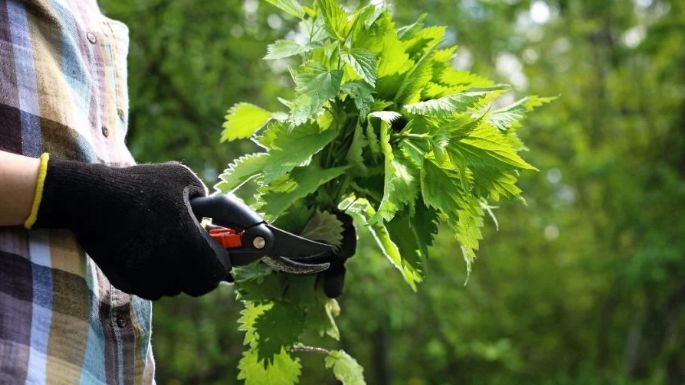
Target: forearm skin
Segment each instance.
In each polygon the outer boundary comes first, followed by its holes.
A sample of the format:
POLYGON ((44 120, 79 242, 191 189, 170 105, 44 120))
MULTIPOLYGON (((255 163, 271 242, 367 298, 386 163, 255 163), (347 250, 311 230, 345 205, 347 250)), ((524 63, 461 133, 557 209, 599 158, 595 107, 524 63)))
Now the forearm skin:
POLYGON ((0 226, 18 226, 23 224, 30 214, 34 198, 36 188, 36 184, 40 163, 39 159, 18 155, 0 150, 0 226))

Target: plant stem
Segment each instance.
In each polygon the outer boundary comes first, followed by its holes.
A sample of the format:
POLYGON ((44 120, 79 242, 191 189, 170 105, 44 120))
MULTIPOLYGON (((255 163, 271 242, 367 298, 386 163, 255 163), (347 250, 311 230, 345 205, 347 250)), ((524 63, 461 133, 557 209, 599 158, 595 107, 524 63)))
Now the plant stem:
POLYGON ((326 349, 319 347, 310 346, 299 344, 292 347, 292 351, 300 353, 300 352, 305 353, 315 353, 327 355, 330 354, 330 351, 326 349))

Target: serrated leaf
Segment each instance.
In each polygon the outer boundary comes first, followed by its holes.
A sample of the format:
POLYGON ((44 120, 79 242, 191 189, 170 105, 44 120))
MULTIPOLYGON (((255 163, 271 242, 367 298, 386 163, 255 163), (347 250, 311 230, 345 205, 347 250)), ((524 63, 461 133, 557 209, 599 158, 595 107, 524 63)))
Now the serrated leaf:
POLYGON ((366 137, 368 141, 369 148, 372 154, 379 154, 381 153, 379 141, 372 123, 371 122, 367 122, 365 130, 366 137))
POLYGON ((417 58, 425 54, 439 45, 442 41, 446 31, 446 26, 432 26, 430 27, 415 29, 415 30, 405 34, 402 38, 405 50, 410 56, 410 57, 417 58))
POLYGON ((345 211, 356 218, 360 222, 368 225, 368 229, 376 241, 382 252, 395 268, 399 270, 405 280, 414 291, 416 291, 416 284, 422 281, 422 277, 420 272, 416 267, 411 265, 408 260, 403 259, 397 246, 391 238, 385 225, 380 221, 369 225, 369 220, 376 215, 376 211, 366 199, 352 196, 342 201, 337 208, 345 211))
POLYGON ((368 174, 368 169, 364 162, 363 152, 367 144, 362 127, 359 123, 355 127, 352 142, 347 154, 346 159, 351 168, 351 174, 360 175, 362 176, 368 174))
POLYGON ((492 112, 488 116, 488 121, 497 128, 502 131, 506 131, 520 121, 526 113, 537 107, 553 101, 556 97, 550 97, 542 98, 534 95, 527 97, 525 97, 510 105, 503 107, 492 112))
POLYGON ((346 36, 347 24, 347 14, 337 0, 315 0, 322 14, 325 23, 326 29, 331 36, 339 40, 344 40, 346 36))
POLYGON ((462 253, 467 266, 467 277, 471 270, 471 266, 476 257, 475 253, 479 247, 479 242, 482 238, 481 229, 484 223, 483 218, 484 212, 479 203, 475 198, 467 198, 469 200, 464 209, 458 210, 457 215, 458 221, 453 226, 457 239, 461 245, 462 253))
POLYGON ((514 166, 504 163, 497 159, 487 155, 482 151, 469 148, 462 148, 458 146, 450 146, 447 150, 452 163, 455 167, 465 172, 469 173, 469 185, 473 185, 473 193, 477 196, 498 201, 501 196, 508 197, 518 197, 522 191, 516 186, 517 179, 514 166))
POLYGON ((381 126, 380 145, 385 160, 384 185, 383 196, 376 215, 371 221, 373 223, 381 218, 386 221, 390 221, 398 210, 405 205, 413 203, 417 193, 417 181, 410 167, 403 163, 403 158, 396 157, 390 143, 390 132, 391 128, 387 121, 382 121, 381 126))
POLYGON ((239 325, 238 330, 246 332, 245 333, 243 345, 253 345, 257 344, 258 338, 256 331, 255 324, 259 316, 260 316, 273 306, 271 303, 265 304, 256 304, 252 302, 245 302, 245 307, 240 313, 241 317, 237 320, 239 325))
POLYGON ((221 142, 230 141, 249 137, 266 124, 271 118, 272 113, 252 104, 243 102, 235 105, 229 110, 225 118, 226 120, 223 126, 224 129, 222 133, 221 142))
POLYGON ((343 224, 335 215, 330 213, 327 211, 316 211, 305 226, 300 235, 305 238, 325 243, 330 245, 337 249, 341 246, 343 237, 343 224))
POLYGON ((337 131, 333 129, 329 129, 319 133, 319 128, 313 124, 305 124, 297 127, 290 132, 286 124, 272 125, 263 135, 258 138, 258 142, 269 149, 269 156, 263 166, 264 183, 268 184, 275 179, 284 175, 294 168, 309 161, 313 155, 317 153, 337 136, 337 131))
POLYGON ((329 353, 325 359, 325 364, 327 368, 333 368, 334 376, 345 385, 366 385, 363 374, 363 368, 357 361, 344 351, 340 350, 334 351, 329 353))
POLYGON ((243 356, 239 362, 238 367, 240 371, 237 378, 245 381, 245 385, 294 385, 298 382, 301 372, 301 366, 299 358, 292 358, 287 351, 283 350, 275 356, 272 363, 266 365, 259 360, 257 352, 253 349, 243 352, 243 356))
POLYGON ((341 87, 341 91, 353 99, 355 106, 359 112, 359 117, 366 117, 370 111, 373 104, 374 103, 373 90, 369 85, 360 81, 351 81, 346 83, 341 87))
POLYGON ((321 169, 312 164, 306 168, 296 168, 290 173, 289 178, 295 183, 295 187, 289 191, 285 192, 273 192, 269 191, 268 186, 263 187, 263 199, 265 203, 260 208, 265 214, 272 219, 277 217, 291 205, 296 201, 316 191, 319 186, 341 175, 346 169, 346 167, 340 167, 329 169, 321 169))
POLYGON ((469 151, 477 153, 475 156, 487 156, 521 169, 538 170, 521 158, 511 146, 507 138, 494 127, 488 124, 480 124, 466 136, 451 144, 456 148, 465 151, 469 151))
POLYGON ((474 89, 460 93, 439 98, 406 105, 404 107, 407 112, 417 115, 435 117, 446 117, 458 112, 463 112, 476 105, 479 101, 490 93, 505 90, 507 86, 496 86, 483 89, 474 89))
POLYGON ((392 220, 386 223, 386 227, 391 237, 397 246, 403 258, 411 265, 416 267, 417 271, 423 272, 423 266, 427 256, 427 248, 428 244, 423 244, 418 236, 418 232, 430 231, 430 229, 421 228, 418 223, 414 223, 414 218, 410 217, 409 210, 404 210, 396 215, 392 220))
POLYGON ((386 24, 381 41, 381 45, 375 49, 381 49, 378 53, 379 59, 377 74, 378 78, 399 74, 403 74, 411 70, 415 63, 410 59, 409 54, 405 51, 404 46, 394 29, 394 24, 388 14, 384 13, 378 21, 386 24))
POLYGON ((305 11, 303 7, 295 0, 265 0, 269 3, 279 8, 289 14, 298 18, 302 19, 305 15, 305 11))
POLYGON ((437 211, 433 208, 426 206, 421 198, 417 198, 415 205, 414 214, 411 218, 411 222, 415 230, 420 247, 423 248, 423 253, 427 258, 427 247, 433 245, 433 240, 438 231, 438 224, 439 220, 437 211))
POLYGON ((424 140, 413 140, 406 138, 399 143, 400 148, 405 158, 412 162, 415 167, 420 169, 422 166, 426 155, 429 151, 428 143, 424 140))
POLYGON ((459 208, 456 197, 458 193, 451 188, 445 188, 445 186, 450 186, 457 185, 458 181, 458 176, 452 171, 441 168, 434 160, 429 160, 424 162, 424 166, 421 170, 421 190, 424 202, 427 206, 432 207, 445 213, 448 215, 455 214, 459 208))
POLYGON ((376 55, 371 51, 361 48, 353 48, 350 50, 344 51, 341 56, 344 62, 350 65, 359 76, 367 83, 371 86, 375 86, 376 76, 376 55))
POLYGON ((365 27, 369 27, 374 24, 384 11, 384 7, 379 4, 375 4, 371 3, 364 7, 363 12, 363 17, 360 19, 365 27))
POLYGON ((343 74, 343 71, 339 70, 328 71, 320 65, 311 64, 303 67, 292 73, 298 95, 291 103, 291 128, 305 123, 310 118, 320 112, 327 101, 333 98, 338 94, 343 74))
POLYGON ((475 252, 478 248, 478 242, 482 237, 480 230, 483 224, 483 211, 478 200, 472 195, 459 190, 458 185, 458 177, 453 170, 441 168, 432 160, 425 161, 421 172, 421 185, 424 202, 428 206, 441 211, 450 221, 458 241, 460 242, 467 269, 470 273, 471 264, 475 258, 475 252), (452 186, 447 188, 444 186, 452 186))
POLYGON ((377 118, 384 122, 389 123, 387 124, 392 124, 392 122, 402 117, 402 116, 399 112, 393 111, 374 111, 367 116, 370 118, 377 118))
POLYGON ((322 41, 326 39, 328 35, 327 35, 325 26, 324 21, 320 18, 314 20, 308 19, 302 20, 299 24, 299 29, 300 33, 304 36, 305 40, 311 43, 317 43, 322 41))
POLYGON ((263 278, 273 273, 273 271, 268 265, 261 263, 253 263, 248 265, 238 266, 233 266, 231 273, 235 283, 239 284, 254 280, 258 283, 262 282, 263 278))
POLYGON ((438 76, 435 80, 443 84, 462 88, 459 92, 473 88, 486 88, 495 86, 494 82, 491 80, 476 74, 466 71, 458 70, 450 66, 445 66, 438 76))
POLYGON ((428 85, 432 78, 432 67, 428 56, 424 56, 412 70, 406 74, 395 98, 396 103, 399 105, 411 104, 419 101, 423 89, 428 85))
POLYGON ((293 41, 287 40, 277 40, 275 43, 271 44, 267 47, 267 55, 263 58, 266 60, 273 60, 287 58, 292 56, 301 54, 309 51, 311 47, 307 45, 303 45, 293 41))
POLYGON ((264 153, 256 153, 242 156, 231 163, 228 166, 220 176, 221 182, 215 185, 215 189, 224 193, 232 191, 239 187, 249 179, 254 177, 260 173, 267 162, 268 154, 264 153))
POLYGON ((297 307, 280 301, 275 301, 269 309, 259 315, 253 325, 257 338, 256 348, 259 361, 263 361, 266 365, 275 364, 275 357, 282 351, 290 347, 296 342, 304 327, 305 317, 305 312, 297 307))

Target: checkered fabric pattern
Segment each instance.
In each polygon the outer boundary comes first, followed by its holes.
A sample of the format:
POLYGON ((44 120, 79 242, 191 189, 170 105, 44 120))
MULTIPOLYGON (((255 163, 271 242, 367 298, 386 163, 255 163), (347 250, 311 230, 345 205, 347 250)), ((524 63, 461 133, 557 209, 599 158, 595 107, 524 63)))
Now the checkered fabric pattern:
MULTIPOLYGON (((116 167, 135 164, 124 142, 127 128, 128 112, 126 58, 128 47, 128 30, 125 25, 102 15, 95 0, 0 0, 0 150, 35 157, 46 151, 56 158, 106 164, 116 167)), ((150 343, 152 303, 120 291, 113 287, 95 264, 80 248, 69 231, 28 231, 18 228, 0 227, 0 384, 154 384, 154 365, 150 343)))

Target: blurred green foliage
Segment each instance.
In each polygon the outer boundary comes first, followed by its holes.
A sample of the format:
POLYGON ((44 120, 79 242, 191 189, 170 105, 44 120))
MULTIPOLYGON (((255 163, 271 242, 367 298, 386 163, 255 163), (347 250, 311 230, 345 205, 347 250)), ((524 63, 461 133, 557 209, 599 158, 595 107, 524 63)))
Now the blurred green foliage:
MULTIPOLYGON (((447 384, 685 384, 685 216, 682 209, 685 188, 685 2, 677 0, 429 0, 417 1, 397 0, 391 3, 399 20, 409 21, 426 12, 428 24, 448 24, 450 42, 462 45, 454 64, 514 85, 518 94, 562 95, 556 102, 532 115, 521 134, 532 151, 525 156, 542 171, 521 176, 527 205, 506 203, 496 210, 502 230, 489 223, 469 284, 464 287, 465 269, 452 236, 444 231, 433 250, 427 280, 414 295, 387 263, 363 246, 351 264, 339 322, 345 340, 340 343, 364 365, 368 384, 442 385, 447 384)), ((250 101, 268 108, 287 85, 286 66, 261 61, 267 42, 287 34, 294 23, 265 2, 254 0, 201 1, 183 0, 99 0, 108 16, 127 22, 131 31, 129 70, 131 109, 129 144, 139 162, 182 160, 198 171, 210 185, 232 157, 249 150, 250 143, 218 144, 225 109, 237 101, 250 101)), ((169 298, 155 304, 154 343, 160 384, 235 384, 242 339, 236 324, 238 308, 228 285, 203 298, 169 298)), ((335 384, 321 356, 304 354, 303 384, 335 384)))

